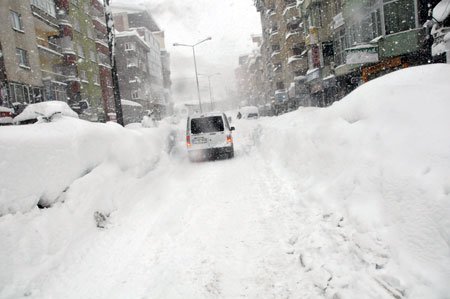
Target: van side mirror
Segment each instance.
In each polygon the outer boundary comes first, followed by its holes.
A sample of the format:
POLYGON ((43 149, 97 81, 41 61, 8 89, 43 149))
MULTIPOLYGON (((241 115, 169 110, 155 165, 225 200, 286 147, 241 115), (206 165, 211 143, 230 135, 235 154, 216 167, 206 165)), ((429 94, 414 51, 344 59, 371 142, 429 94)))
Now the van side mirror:
POLYGON ((231 127, 230 130, 233 131, 235 130, 235 127, 231 127))

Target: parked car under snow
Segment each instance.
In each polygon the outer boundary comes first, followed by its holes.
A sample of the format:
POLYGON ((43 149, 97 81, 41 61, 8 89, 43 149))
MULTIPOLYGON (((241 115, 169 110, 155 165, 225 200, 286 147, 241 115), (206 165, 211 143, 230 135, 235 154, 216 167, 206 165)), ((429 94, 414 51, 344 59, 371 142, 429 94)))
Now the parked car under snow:
POLYGON ((78 118, 78 114, 70 108, 67 103, 59 101, 47 101, 49 102, 44 102, 32 104, 28 105, 23 111, 13 119, 13 124, 30 124, 35 123, 41 120, 45 122, 50 122, 56 117, 62 115, 71 117, 78 118))

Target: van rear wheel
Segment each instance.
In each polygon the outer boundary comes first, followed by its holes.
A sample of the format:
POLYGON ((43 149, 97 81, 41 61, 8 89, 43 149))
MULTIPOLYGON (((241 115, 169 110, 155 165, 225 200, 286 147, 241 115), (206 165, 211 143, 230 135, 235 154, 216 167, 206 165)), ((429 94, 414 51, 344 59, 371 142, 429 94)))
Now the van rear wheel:
POLYGON ((228 158, 230 159, 234 158, 234 151, 232 151, 228 153, 228 158))

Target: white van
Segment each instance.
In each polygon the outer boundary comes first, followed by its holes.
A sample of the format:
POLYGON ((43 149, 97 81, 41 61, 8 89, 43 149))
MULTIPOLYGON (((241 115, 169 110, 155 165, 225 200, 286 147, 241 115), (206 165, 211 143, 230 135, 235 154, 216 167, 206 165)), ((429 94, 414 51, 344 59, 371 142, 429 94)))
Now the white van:
POLYGON ((259 117, 259 110, 257 107, 253 106, 245 106, 247 107, 242 107, 239 111, 240 114, 243 119, 258 119, 259 117))
POLYGON ((205 113, 207 114, 196 115, 188 117, 187 125, 186 143, 190 161, 197 161, 206 158, 211 158, 215 159, 224 156, 230 158, 234 158, 234 149, 232 135, 232 131, 236 129, 230 126, 227 117, 224 113, 205 113))

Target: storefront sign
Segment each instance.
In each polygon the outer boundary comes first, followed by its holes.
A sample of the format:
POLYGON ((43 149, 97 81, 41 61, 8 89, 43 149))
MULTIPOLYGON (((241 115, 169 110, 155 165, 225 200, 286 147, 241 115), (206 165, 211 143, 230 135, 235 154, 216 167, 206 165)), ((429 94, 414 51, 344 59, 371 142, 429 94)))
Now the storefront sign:
POLYGON ((320 50, 318 46, 314 46, 311 48, 312 52, 312 62, 313 68, 317 68, 320 67, 320 50))
POLYGON ((401 57, 397 57, 387 60, 386 60, 378 64, 363 69, 362 72, 362 76, 363 82, 367 82, 369 79, 370 74, 374 74, 395 68, 399 67, 403 68, 407 68, 408 67, 408 63, 402 63, 402 59, 401 57))
POLYGON ((345 50, 346 54, 346 64, 361 64, 378 62, 379 61, 378 52, 378 46, 374 45, 362 45, 364 46, 359 46, 351 48, 345 50))

